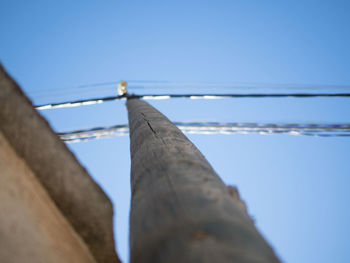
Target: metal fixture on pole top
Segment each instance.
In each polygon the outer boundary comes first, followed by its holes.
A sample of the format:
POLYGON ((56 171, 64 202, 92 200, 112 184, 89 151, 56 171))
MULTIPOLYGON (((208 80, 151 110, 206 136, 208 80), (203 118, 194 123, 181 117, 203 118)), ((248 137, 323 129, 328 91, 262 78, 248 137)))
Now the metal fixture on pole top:
POLYGON ((123 80, 121 80, 118 85, 118 95, 123 96, 121 95, 126 95, 127 93, 127 82, 123 80))

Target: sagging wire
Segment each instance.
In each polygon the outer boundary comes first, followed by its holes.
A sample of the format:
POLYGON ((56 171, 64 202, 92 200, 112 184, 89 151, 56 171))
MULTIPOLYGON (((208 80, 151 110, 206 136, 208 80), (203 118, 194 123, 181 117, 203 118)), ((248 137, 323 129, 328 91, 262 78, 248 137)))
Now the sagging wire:
MULTIPOLYGON (((308 123, 304 124, 262 123, 244 123, 236 122, 232 123, 212 122, 173 122, 177 127, 185 133, 192 134, 252 134, 252 133, 265 135, 272 134, 279 134, 300 135, 326 137, 345 137, 350 136, 350 123, 342 124, 312 124, 308 123)), ((127 123, 122 125, 118 125, 107 127, 100 127, 84 130, 71 131, 71 132, 58 133, 61 139, 67 143, 88 141, 108 137, 129 135, 129 131, 127 123)))
MULTIPOLYGON (((257 89, 262 88, 285 89, 343 89, 350 89, 350 85, 337 85, 303 84, 272 83, 248 82, 210 82, 196 81, 188 82, 184 81, 146 80, 128 80, 129 88, 133 89, 138 88, 136 89, 157 88, 186 88, 190 87, 195 88, 221 88, 238 89, 242 88, 257 89)), ((107 87, 114 88, 121 82, 117 81, 110 81, 106 82, 103 82, 86 84, 63 88, 48 89, 34 90, 28 92, 31 94, 50 93, 59 91, 60 92, 81 91, 85 89, 91 89, 98 90, 102 87, 107 87)))
MULTIPOLYGON (((350 93, 263 93, 241 94, 236 94, 156 94, 130 95, 130 97, 148 100, 160 100, 176 98, 203 99, 214 99, 237 98, 284 98, 288 97, 299 98, 324 97, 350 97, 350 93)), ((63 108, 90 105, 103 103, 109 101, 125 99, 127 97, 125 93, 123 95, 89 99, 64 102, 58 103, 53 103, 34 106, 38 110, 42 110, 63 108)))
POLYGON ((97 98, 93 99, 81 100, 71 101, 59 103, 54 103, 39 105, 35 106, 36 109, 39 110, 56 109, 61 108, 65 108, 83 106, 96 104, 100 104, 109 101, 124 99, 127 97, 123 96, 111 96, 109 97, 97 98))

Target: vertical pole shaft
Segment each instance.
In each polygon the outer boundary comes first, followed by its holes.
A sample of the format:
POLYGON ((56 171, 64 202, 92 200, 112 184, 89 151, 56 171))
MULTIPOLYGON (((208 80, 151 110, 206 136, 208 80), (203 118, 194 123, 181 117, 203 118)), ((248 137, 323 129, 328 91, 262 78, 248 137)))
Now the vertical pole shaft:
POLYGON ((138 99, 128 98, 127 105, 130 131, 131 173, 132 201, 130 219, 130 250, 132 263, 181 262, 225 262, 248 263, 279 262, 273 251, 256 229, 251 219, 248 215, 237 194, 224 184, 198 149, 189 141, 185 135, 162 114, 147 103, 138 99))

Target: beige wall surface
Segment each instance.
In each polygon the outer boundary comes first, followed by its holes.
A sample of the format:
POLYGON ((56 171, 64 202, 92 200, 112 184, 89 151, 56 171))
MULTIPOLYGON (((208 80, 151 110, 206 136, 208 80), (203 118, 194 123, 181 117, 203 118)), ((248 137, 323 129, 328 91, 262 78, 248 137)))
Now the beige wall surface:
MULTIPOLYGON (((6 72, 0 63, 0 131, 16 154, 26 164, 60 212, 77 234, 84 242, 97 262, 102 263, 111 263, 120 262, 116 253, 113 232, 113 205, 105 193, 80 164, 74 155, 60 139, 47 121, 36 111, 31 102, 16 83, 6 72)), ((13 168, 5 167, 8 172, 13 168)), ((22 209, 30 209, 24 205, 22 209)))
POLYGON ((21 262, 32 263, 37 263, 84 262, 89 263, 95 262, 88 249, 85 244, 62 215, 32 172, 21 158, 16 153, 9 144, 0 131, 0 262, 5 263, 17 263, 21 262))

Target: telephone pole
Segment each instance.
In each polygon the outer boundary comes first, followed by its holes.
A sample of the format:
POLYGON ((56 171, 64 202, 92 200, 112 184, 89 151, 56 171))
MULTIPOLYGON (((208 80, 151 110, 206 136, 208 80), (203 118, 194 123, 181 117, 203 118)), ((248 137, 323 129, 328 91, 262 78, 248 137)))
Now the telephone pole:
POLYGON ((131 96, 127 101, 130 135, 132 201, 130 219, 130 250, 132 263, 163 262, 197 262, 274 263, 280 262, 271 248, 256 229, 252 220, 248 215, 244 203, 240 200, 237 190, 224 184, 204 157, 179 129, 161 113, 147 103, 131 96))

